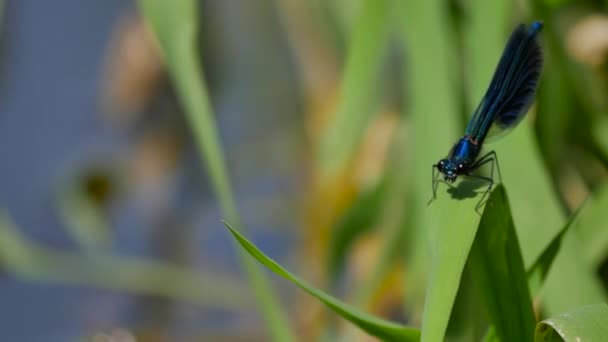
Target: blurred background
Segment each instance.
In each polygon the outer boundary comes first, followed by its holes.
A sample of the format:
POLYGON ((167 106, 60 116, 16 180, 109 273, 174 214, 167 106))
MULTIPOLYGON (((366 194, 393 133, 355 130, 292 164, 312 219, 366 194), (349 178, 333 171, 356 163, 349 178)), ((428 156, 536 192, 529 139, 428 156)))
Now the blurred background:
MULTIPOLYGON (((224 217, 158 45, 134 1, 1 1, 0 96, 0 259, 0 341, 70 341, 94 338, 118 341, 265 341, 269 338, 229 234, 221 222, 224 217)), ((242 226, 257 246, 299 276, 356 306, 391 320, 419 326, 424 285, 416 276, 421 269, 403 266, 413 257, 405 241, 416 241, 410 228, 417 210, 431 197, 430 172, 423 176, 426 194, 418 197, 409 154, 434 137, 412 139, 408 132, 419 122, 408 115, 418 93, 410 76, 417 69, 416 44, 408 46, 400 35, 404 19, 390 9, 401 1, 199 0, 199 45, 200 59, 242 226)), ((543 170, 556 210, 566 218, 606 181, 608 160, 608 103, 607 99, 608 5, 605 1, 540 0, 504 2, 484 14, 480 0, 435 1, 443 16, 426 25, 441 27, 442 38, 412 23, 404 29, 419 40, 447 42, 439 64, 428 67, 443 70, 445 62, 455 66, 441 82, 458 94, 450 105, 455 140, 479 98, 476 88, 485 89, 498 58, 493 54, 481 82, 470 76, 468 48, 486 49, 486 44, 468 40, 476 17, 491 23, 498 12, 504 25, 489 31, 487 39, 501 49, 513 26, 541 18, 546 28, 542 38, 547 59, 536 111, 527 117, 539 167, 543 170)), ((298 340, 369 340, 289 283, 267 274, 298 340)), ((605 244, 594 258, 593 274, 605 293, 608 276, 605 244)), ((565 220, 540 217, 539 221, 561 223, 565 220)), ((500 164, 518 163, 506 156, 500 164)), ((524 209, 523 216, 541 215, 524 209)), ((444 102, 441 94, 428 100, 444 102)), ((433 162, 444 155, 429 155, 433 162)), ((427 171, 432 162, 419 166, 427 171)))

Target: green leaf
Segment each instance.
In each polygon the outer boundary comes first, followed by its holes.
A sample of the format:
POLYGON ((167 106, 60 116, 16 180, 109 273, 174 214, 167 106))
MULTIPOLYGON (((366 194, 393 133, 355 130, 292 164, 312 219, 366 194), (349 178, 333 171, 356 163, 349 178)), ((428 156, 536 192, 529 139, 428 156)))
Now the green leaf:
POLYGON ((593 267, 599 267, 608 255, 608 229, 606 229, 606 208, 608 208, 608 184, 601 187, 590 196, 585 206, 585 210, 581 210, 580 217, 573 229, 577 231, 582 243, 585 247, 583 251, 585 257, 593 267))
MULTIPOLYGON (((588 199, 583 203, 571 217, 567 223, 534 263, 527 271, 529 287, 533 297, 537 295, 543 285, 550 270, 553 265, 556 258, 561 247, 563 238, 568 231, 573 230, 581 232, 582 226, 587 227, 594 227, 588 230, 599 232, 601 230, 596 228, 596 225, 601 225, 601 222, 597 220, 599 213, 603 211, 606 205, 603 198, 608 192, 599 195, 600 202, 594 200, 595 196, 588 199)), ((588 241, 584 245, 592 245, 594 241, 588 241)), ((586 252, 590 249, 586 247, 586 252)), ((592 251, 596 249, 591 248, 592 251)))
POLYGON ((443 341, 455 298, 459 288, 463 271, 480 222, 480 215, 475 209, 482 195, 475 192, 478 186, 482 186, 486 183, 467 181, 466 180, 459 183, 455 188, 448 191, 443 187, 439 187, 436 200, 429 206, 427 211, 428 221, 435 218, 438 223, 429 227, 430 257, 431 264, 422 320, 422 341, 443 341))
POLYGON ((331 296, 320 290, 315 288, 286 270, 273 260, 264 254, 237 231, 227 223, 225 223, 227 227, 236 239, 249 254, 276 274, 290 281, 325 304, 329 308, 371 335, 387 341, 419 341, 419 330, 411 328, 370 315, 331 296))
POLYGON ((605 341, 608 334, 608 305, 603 303, 590 305, 578 308, 569 312, 558 315, 555 317, 544 320, 537 325, 535 341, 538 342, 561 341, 572 342, 584 342, 605 341))
POLYGON ((359 8, 359 15, 354 26, 355 28, 351 39, 341 87, 341 92, 337 110, 319 146, 318 157, 320 165, 325 172, 332 173, 340 169, 351 158, 372 115, 378 92, 377 76, 381 59, 386 53, 389 34, 391 6, 392 0, 364 0, 359 8))
MULTIPOLYGON (((453 45, 452 28, 447 14, 445 0, 429 0, 425 1, 398 1, 402 36, 404 44, 405 60, 404 76, 407 104, 405 112, 409 120, 403 120, 397 136, 402 139, 405 153, 402 172, 408 172, 409 191, 407 221, 408 237, 405 241, 407 279, 405 304, 410 316, 418 320, 423 307, 422 300, 429 269, 429 261, 427 249, 428 233, 433 230, 437 230, 441 223, 434 213, 445 215, 445 228, 477 227, 478 217, 467 215, 473 211, 474 203, 439 199, 428 208, 427 203, 431 196, 431 166, 446 155, 460 134, 459 111, 460 104, 452 83, 455 73, 456 51, 453 45)), ((425 323, 429 332, 435 330, 441 340, 449 315, 449 311, 441 313, 446 317, 432 317, 446 322, 425 323)), ((446 187, 440 187, 439 192, 444 192, 446 187)))
POLYGON ((471 252, 469 261, 471 266, 475 283, 484 302, 497 336, 503 341, 533 341, 535 320, 524 266, 506 194, 502 185, 498 187, 493 191, 490 204, 486 206, 471 252))
POLYGON ((608 299, 604 288, 597 277, 595 271, 604 256, 608 240, 605 231, 605 209, 608 202, 608 186, 604 186, 595 194, 591 196, 577 212, 570 222, 562 240, 561 247, 555 258, 554 265, 548 273, 546 283, 542 292, 542 298, 545 308, 549 315, 553 315, 585 305, 608 299))
POLYGON ((606 300, 606 294, 604 289, 596 275, 594 268, 583 258, 585 247, 575 230, 570 230, 564 234, 561 248, 547 277, 546 283, 542 291, 542 295, 541 299, 547 314, 553 315, 585 305, 606 300))
MULTIPOLYGON (((206 161, 206 166, 223 215, 227 219, 233 222, 239 222, 239 217, 234 199, 230 182, 210 103, 199 60, 197 44, 198 15, 200 11, 195 0, 139 0, 139 6, 149 23, 159 42, 180 100, 185 110, 186 117, 192 130, 202 160, 206 161)), ((260 269, 241 253, 238 253, 241 263, 246 271, 270 333, 275 341, 289 341, 294 340, 277 297, 273 293, 270 286, 262 275, 260 269)))
POLYGON ((575 215, 564 227, 560 233, 554 237, 553 241, 549 245, 532 265, 527 272, 528 283, 530 291, 533 297, 537 295, 542 287, 551 268, 560 249, 563 237, 570 228, 576 217, 575 215))

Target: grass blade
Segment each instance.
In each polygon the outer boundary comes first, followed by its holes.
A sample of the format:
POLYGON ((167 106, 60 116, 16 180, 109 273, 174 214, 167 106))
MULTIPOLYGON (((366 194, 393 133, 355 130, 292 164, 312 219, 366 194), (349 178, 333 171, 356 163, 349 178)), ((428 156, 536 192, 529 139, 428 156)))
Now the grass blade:
POLYGON ((540 292, 546 277, 548 285, 542 294, 548 311, 554 313, 561 309, 571 309, 583 304, 593 303, 594 300, 606 298, 605 291, 593 276, 593 261, 596 255, 603 254, 605 243, 602 217, 606 207, 606 198, 608 194, 608 187, 604 187, 595 195, 589 199, 581 206, 528 271, 528 276, 531 292, 535 295, 540 292), (578 251, 575 257, 567 257, 561 249, 564 244, 569 251, 578 251), (571 277, 578 278, 571 281, 571 277), (569 293, 568 297, 562 294, 569 293), (584 281, 590 278, 592 281, 584 281))
POLYGON ((542 302, 548 315, 555 315, 565 311, 571 310, 581 306, 606 300, 606 294, 604 289, 598 279, 593 268, 583 256, 586 248, 575 230, 569 230, 563 238, 562 246, 547 277, 546 283, 542 291, 542 302))
POLYGON ((580 218, 576 224, 574 229, 578 232, 582 243, 585 247, 584 252, 585 257, 593 267, 599 267, 608 255, 608 231, 606 228, 606 208, 608 208, 608 185, 603 185, 599 190, 592 194, 586 205, 585 210, 581 211, 580 218))
MULTIPOLYGON (((427 203, 431 196, 431 166, 447 153, 459 135, 459 105, 456 92, 452 85, 452 77, 455 69, 453 56, 456 54, 451 37, 445 2, 438 0, 426 1, 401 1, 399 11, 402 25, 401 29, 406 55, 404 79, 408 106, 406 110, 409 120, 403 120, 399 137, 403 135, 407 153, 407 161, 404 165, 409 173, 410 196, 408 209, 409 237, 406 241, 406 265, 408 277, 406 296, 406 309, 415 320, 420 319, 423 294, 429 269, 427 241, 435 241, 427 236, 428 232, 438 230, 443 221, 444 229, 450 228, 466 230, 477 226, 478 217, 468 215, 474 206, 473 201, 455 201, 439 199, 428 208, 427 203), (445 215, 445 220, 441 221, 433 214, 437 212, 441 215, 445 215)), ((454 294, 450 294, 445 298, 447 307, 434 312, 426 303, 426 320, 422 328, 439 339, 443 336, 454 294), (427 315, 432 312, 432 318, 427 315)), ((440 185, 439 192, 445 192, 446 188, 440 185)))
POLYGON ((560 249, 563 237, 573 224, 574 220, 576 220, 576 216, 568 222, 562 230, 545 249, 543 252, 527 271, 527 275, 530 292, 534 298, 540 291, 560 249))
MULTIPOLYGON (((240 222, 225 164, 207 92, 203 78, 196 45, 199 9, 195 0, 177 0, 168 2, 163 0, 139 0, 139 4, 159 42, 167 63, 173 81, 191 127, 202 158, 206 163, 213 187, 219 202, 224 217, 233 222, 240 222)), ((260 269, 241 253, 239 253, 242 264, 247 272, 270 333, 275 341, 290 341, 294 339, 278 302, 265 278, 260 274, 260 269)))
POLYGON ((537 324, 535 342, 564 341, 571 342, 580 341, 604 341, 608 335, 608 305, 603 304, 597 304, 585 306, 543 321, 537 324))
POLYGON ((429 207, 427 215, 438 220, 439 224, 429 227, 429 237, 431 256, 431 264, 422 320, 422 341, 443 341, 449 320, 466 262, 478 228, 480 217, 475 208, 481 196, 475 194, 472 182, 463 181, 454 192, 439 191, 437 199, 429 207))
POLYGON ((329 308, 371 335, 387 341, 419 341, 419 330, 384 320, 362 312, 356 308, 344 303, 320 290, 315 288, 286 270, 273 260, 264 254, 230 225, 226 223, 226 226, 235 238, 249 254, 276 274, 290 281, 325 304, 329 308))
POLYGON ((360 8, 353 35, 351 39, 341 87, 341 96, 337 110, 319 147, 318 156, 320 164, 323 170, 330 174, 336 173, 352 156, 363 132, 373 113, 373 109, 377 95, 377 76, 381 59, 385 55, 390 23, 390 0, 364 0, 360 8))
POLYGON ((498 186, 494 191, 491 198, 491 205, 487 206, 482 219, 471 251, 470 260, 473 275, 478 289, 485 302, 485 307, 488 312, 496 334, 503 341, 533 341, 535 321, 526 274, 506 194, 503 186, 498 186))

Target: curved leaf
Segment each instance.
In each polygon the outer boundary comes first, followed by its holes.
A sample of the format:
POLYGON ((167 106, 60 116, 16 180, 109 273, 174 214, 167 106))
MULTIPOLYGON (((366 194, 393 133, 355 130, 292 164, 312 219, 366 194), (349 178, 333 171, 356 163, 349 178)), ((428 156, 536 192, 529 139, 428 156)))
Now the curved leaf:
POLYGON ((428 239, 430 243, 431 264, 422 320, 422 341, 443 341, 456 296, 459 288, 463 271, 480 222, 480 214, 474 209, 483 195, 475 193, 478 183, 464 181, 446 191, 443 187, 439 187, 437 198, 429 207, 427 211, 427 221, 436 220, 437 224, 429 226, 428 239))
POLYGON ((471 251, 470 260, 473 276, 488 313, 496 335, 502 341, 533 341, 535 320, 522 257, 513 222, 507 197, 503 185, 494 190, 490 200, 491 205, 487 205, 471 251))
MULTIPOLYGON (((409 191, 407 221, 408 236, 405 247, 407 276, 406 307, 409 316, 419 319, 430 266, 426 245, 426 241, 433 241, 426 235, 430 232, 436 230, 441 222, 454 229, 477 226, 479 215, 470 215, 476 202, 466 204, 461 201, 444 201, 440 198, 428 208, 426 204, 431 195, 431 166, 444 156, 462 132, 459 128, 459 102, 457 93, 452 82, 455 75, 456 51, 451 34, 453 30, 445 6, 445 0, 428 0, 426 1, 398 1, 402 36, 405 49, 406 67, 404 75, 407 104, 406 112, 409 120, 403 120, 398 137, 403 137, 403 144, 407 159, 404 158, 403 168, 408 174, 409 191), (439 221, 436 214, 445 215, 445 221, 439 221)), ((427 316, 422 330, 435 333, 437 340, 442 340, 453 299, 447 302, 448 307, 434 312, 432 317, 427 316)), ((441 186, 440 192, 446 191, 441 186)))
POLYGON ((588 200, 584 210, 581 209, 580 218, 573 229, 577 231, 585 247, 583 253, 587 260, 595 267, 599 267, 608 255, 608 229, 606 229, 606 208, 608 208, 608 184, 605 184, 592 194, 588 200))
MULTIPOLYGON (((199 13, 198 2, 194 0, 176 0, 172 1, 156 0, 139 0, 138 4, 156 37, 166 60, 167 66, 197 145, 201 159, 205 162, 213 188, 217 197, 223 216, 231 221, 238 222, 239 217, 230 182, 218 133, 216 129, 210 101, 203 75, 197 48, 197 32, 199 25, 199 13)), ((240 261, 247 274, 269 331, 274 341, 290 341, 294 340, 279 301, 257 267, 246 256, 239 253, 240 261)))
POLYGON ((420 334, 418 330, 382 319, 363 312, 358 309, 343 302, 310 285, 286 270, 273 260, 263 253, 237 231, 225 222, 226 226, 241 245, 248 253, 276 274, 290 281, 311 295, 318 299, 335 312, 359 327, 371 335, 387 341, 418 341, 420 334))
POLYGON ((575 342, 584 342, 605 341, 608 334, 608 305, 603 304, 597 304, 585 306, 569 312, 561 314, 553 318, 546 319, 537 325, 536 332, 535 341, 540 342, 558 341, 575 342))

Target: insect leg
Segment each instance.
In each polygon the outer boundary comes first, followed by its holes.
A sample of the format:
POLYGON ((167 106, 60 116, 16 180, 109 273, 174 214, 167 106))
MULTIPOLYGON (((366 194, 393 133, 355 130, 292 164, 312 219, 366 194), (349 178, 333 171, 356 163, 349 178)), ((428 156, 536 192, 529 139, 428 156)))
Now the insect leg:
POLYGON ((427 204, 428 205, 430 205, 431 202, 436 199, 436 195, 437 185, 438 184, 437 179, 437 175, 436 164, 433 164, 432 167, 432 189, 433 195, 432 197, 427 204))
POLYGON ((494 178, 494 164, 496 164, 496 169, 497 169, 500 182, 502 183, 502 178, 498 160, 497 156, 495 151, 490 151, 479 159, 478 160, 471 168, 476 169, 485 164, 489 162, 492 162, 491 169, 491 176, 493 180, 494 178))
POLYGON ((468 177, 479 179, 488 182, 489 184, 484 194, 480 200, 477 204, 475 208, 476 212, 481 215, 480 211, 479 211, 481 207, 484 203, 484 201, 486 198, 490 193, 494 184, 494 182, 493 178, 489 177, 482 176, 469 174, 468 177))

